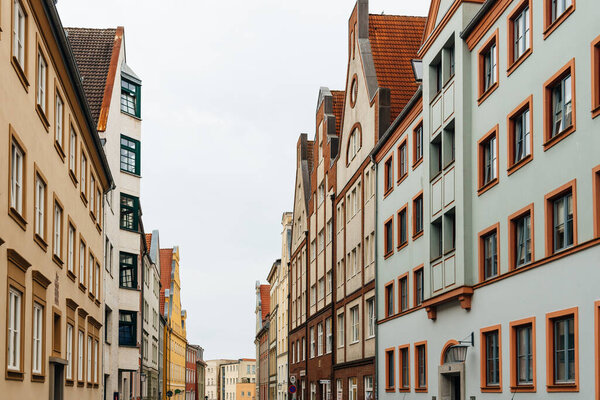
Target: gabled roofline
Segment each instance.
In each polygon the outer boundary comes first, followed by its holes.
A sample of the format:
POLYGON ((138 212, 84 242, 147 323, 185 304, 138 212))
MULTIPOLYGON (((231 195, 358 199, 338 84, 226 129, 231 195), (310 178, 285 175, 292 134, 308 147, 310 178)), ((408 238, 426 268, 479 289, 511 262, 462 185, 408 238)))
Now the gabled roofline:
POLYGON ((460 34, 461 39, 466 39, 469 35, 475 28, 480 21, 484 18, 487 13, 493 6, 496 2, 496 0, 486 0, 485 2, 476 14, 467 25, 464 30, 460 34))

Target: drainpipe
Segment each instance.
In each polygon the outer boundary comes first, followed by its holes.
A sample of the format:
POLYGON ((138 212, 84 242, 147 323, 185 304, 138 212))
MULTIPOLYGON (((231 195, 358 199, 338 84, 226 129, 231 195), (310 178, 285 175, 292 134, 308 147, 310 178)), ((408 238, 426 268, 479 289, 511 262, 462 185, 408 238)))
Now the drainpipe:
MULTIPOLYGON (((375 167, 375 221, 374 225, 375 227, 375 234, 374 236, 375 240, 374 251, 375 273, 375 305, 376 315, 377 317, 377 301, 379 288, 378 281, 378 258, 377 253, 378 245, 377 247, 378 227, 378 187, 378 165, 375 161, 374 155, 371 155, 371 161, 375 167)), ((376 317, 375 329, 375 375, 373 379, 373 396, 374 400, 378 400, 378 368, 379 340, 377 319, 376 317)))
MULTIPOLYGON (((143 361, 143 353, 144 349, 143 344, 143 330, 144 322, 143 318, 144 304, 144 282, 145 278, 144 269, 145 271, 144 264, 144 256, 145 252, 143 252, 141 259, 141 275, 142 277, 141 286, 140 309, 142 310, 141 321, 141 342, 140 361, 140 365, 139 384, 140 382, 139 391, 140 389, 139 395, 140 400, 143 398, 142 385, 143 361)), ((146 240, 140 236, 141 240, 146 240)))

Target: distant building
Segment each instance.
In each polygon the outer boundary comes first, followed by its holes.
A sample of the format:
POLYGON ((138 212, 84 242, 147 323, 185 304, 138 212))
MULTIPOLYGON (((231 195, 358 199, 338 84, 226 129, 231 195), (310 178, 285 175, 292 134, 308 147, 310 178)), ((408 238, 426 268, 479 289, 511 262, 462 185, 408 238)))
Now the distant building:
POLYGON ((276 331, 277 351, 277 400, 286 400, 288 391, 288 328, 289 308, 288 295, 289 291, 288 286, 288 274, 291 248, 293 214, 290 212, 285 212, 282 216, 282 230, 281 237, 282 241, 281 258, 281 263, 278 269, 277 304, 277 327, 276 331))
POLYGON ((206 367, 205 388, 206 392, 205 396, 208 396, 208 400, 220 400, 222 399, 220 390, 221 386, 221 365, 227 363, 232 363, 237 360, 219 359, 214 360, 206 360, 206 367))
POLYGON ((256 307, 255 311, 256 317, 256 334, 255 341, 257 356, 256 362, 257 376, 256 383, 258 399, 263 400, 269 400, 269 324, 270 294, 270 285, 262 285, 257 281, 255 286, 256 292, 256 307))
POLYGON ((185 400, 197 400, 197 372, 196 365, 198 354, 198 346, 187 344, 186 351, 186 365, 185 388, 185 400))
POLYGON ((239 400, 255 400, 256 392, 255 393, 256 387, 255 383, 251 383, 245 382, 247 383, 236 383, 236 394, 235 398, 239 400))
POLYGON ((268 343, 269 347, 268 363, 269 375, 269 400, 275 400, 277 396, 277 347, 278 317, 279 271, 281 267, 281 260, 278 259, 274 262, 267 278, 270 285, 270 301, 268 343))

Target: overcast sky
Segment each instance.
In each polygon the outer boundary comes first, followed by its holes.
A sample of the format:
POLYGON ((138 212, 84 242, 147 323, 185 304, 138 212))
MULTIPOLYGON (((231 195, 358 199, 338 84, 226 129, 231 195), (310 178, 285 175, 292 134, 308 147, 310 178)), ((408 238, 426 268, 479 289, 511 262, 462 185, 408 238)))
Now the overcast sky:
MULTIPOLYGON (((299 133, 306 132, 312 139, 315 129, 315 110, 319 86, 344 89, 347 57, 347 22, 356 1, 346 0, 59 0, 58 7, 64 26, 104 28, 124 26, 127 63, 142 79, 142 203, 144 225, 147 232, 158 228, 162 247, 179 246, 181 259, 182 305, 188 314, 187 339, 205 348, 205 359, 255 357, 255 281, 264 282, 274 260, 281 257, 281 216, 284 211, 292 211, 295 173, 295 147, 299 133)), ((370 13, 426 15, 430 0, 370 0, 370 13)))

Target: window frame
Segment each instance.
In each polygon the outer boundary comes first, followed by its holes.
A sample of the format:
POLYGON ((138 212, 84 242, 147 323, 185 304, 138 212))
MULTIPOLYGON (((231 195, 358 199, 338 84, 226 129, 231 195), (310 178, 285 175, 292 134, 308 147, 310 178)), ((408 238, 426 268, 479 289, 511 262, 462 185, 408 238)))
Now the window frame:
POLYGON ((561 68, 550 78, 543 84, 544 102, 543 145, 544 152, 548 150, 567 137, 576 131, 576 93, 575 58, 573 58, 561 68), (561 131, 553 135, 554 118, 554 88, 562 82, 568 76, 570 76, 571 82, 571 122, 570 126, 566 127, 561 131))
POLYGON ((402 183, 408 176, 409 172, 409 165, 408 142, 408 136, 405 136, 400 142, 397 147, 398 157, 397 170, 398 176, 396 184, 398 185, 402 183))
POLYGON ((64 151, 65 147, 65 102, 63 97, 60 92, 56 82, 55 81, 54 90, 54 141, 55 147, 60 157, 64 161, 66 156, 64 151), (58 104, 59 100, 61 105, 59 113, 59 109, 58 104), (60 142, 56 139, 60 137, 60 142), (59 121, 59 116, 60 118, 60 124, 59 121))
POLYGON ((422 264, 413 269, 413 307, 418 307, 422 306, 422 305, 425 300, 424 283, 425 283, 424 274, 424 265, 422 264), (419 302, 419 282, 421 287, 420 293, 421 298, 419 302))
POLYGON ((428 364, 427 353, 427 341, 421 341, 413 344, 414 348, 415 378, 414 391, 418 393, 426 393, 428 390, 428 375, 427 368, 428 364), (419 349, 422 348, 424 352, 424 363, 423 367, 424 375, 424 385, 421 384, 419 374, 420 366, 419 349))
POLYGON ((398 362, 399 360, 398 369, 398 392, 410 392, 410 344, 406 344, 398 347, 398 362), (406 354, 406 366, 403 360, 403 354, 406 354), (406 382, 403 371, 406 367, 406 382))
POLYGON ((338 313, 336 319, 337 336, 338 348, 344 347, 345 343, 345 314, 343 311, 342 313, 338 313))
POLYGON ((507 76, 510 76, 533 52, 533 23, 532 0, 521 0, 510 13, 507 18, 507 59, 508 65, 507 72, 507 76), (516 19, 520 17, 526 8, 528 8, 529 38, 529 46, 520 56, 515 59, 515 25, 516 19))
POLYGON ((556 17, 554 21, 552 19, 552 0, 544 0, 544 22, 543 39, 546 40, 575 10, 576 0, 571 0, 571 5, 566 8, 561 15, 556 17))
POLYGON ((5 362, 6 378, 8 379, 23 380, 24 368, 24 344, 25 334, 24 330, 25 304, 25 282, 16 282, 9 277, 9 281, 7 286, 7 302, 6 327, 7 331, 6 340, 5 362), (10 332, 9 334, 10 321, 14 319, 13 315, 18 317, 18 322, 19 328, 17 332, 15 328, 12 336, 18 338, 18 351, 16 357, 17 364, 9 364, 10 342, 10 332), (13 313, 10 306, 11 302, 11 292, 18 296, 19 302, 18 310, 13 313))
POLYGON ((571 308, 548 313, 546 313, 546 380, 548 392, 574 392, 579 391, 579 345, 578 312, 578 307, 571 308), (563 383, 556 382, 554 374, 555 361, 554 358, 554 322, 570 317, 568 316, 573 316, 574 330, 574 378, 573 382, 563 383))
POLYGON ((533 115, 533 95, 531 95, 515 108, 507 117, 507 128, 508 126, 507 141, 508 150, 507 157, 507 175, 509 176, 525 165, 533 160, 533 154, 534 150, 533 137, 534 134, 533 129, 534 124, 533 115), (516 130, 517 120, 522 117, 525 112, 529 112, 529 153, 520 159, 515 161, 516 145, 516 130))
POLYGON ((54 262, 62 268, 64 263, 63 259, 64 253, 64 236, 65 214, 64 207, 62 203, 54 192, 53 197, 53 219, 52 230, 53 234, 52 243, 52 258, 54 262), (56 239, 57 235, 56 230, 57 229, 56 222, 56 212, 57 206, 60 211, 60 217, 59 236, 60 243, 58 243, 59 250, 59 254, 56 253, 56 245, 57 247, 56 239))
POLYGON ((396 348, 393 347, 385 349, 385 392, 395 392, 395 349, 396 348))
POLYGON ((125 114, 131 116, 138 118, 141 118, 141 106, 140 102, 141 98, 141 84, 138 83, 121 75, 121 85, 120 98, 120 111, 125 114), (135 107, 134 114, 128 111, 123 109, 123 94, 124 90, 129 96, 133 95, 135 103, 135 107), (135 91, 123 86, 123 82, 126 82, 130 85, 135 86, 135 91))
POLYGON ((139 228, 139 197, 120 192, 119 210, 119 225, 120 229, 133 232, 138 232, 139 228), (132 213, 133 217, 133 227, 128 227, 123 224, 123 207, 129 210, 128 211, 132 213), (122 202, 124 197, 130 200, 133 200, 134 204, 133 206, 125 205, 122 202))
POLYGON ((137 312, 135 311, 123 310, 119 310, 119 314, 118 327, 119 331, 118 346, 121 347, 137 347, 137 312), (133 344, 127 343, 123 343, 121 339, 121 332, 120 334, 122 322, 126 322, 121 320, 121 314, 128 315, 132 316, 132 322, 127 321, 126 325, 132 327, 133 331, 132 330, 133 336, 133 344))
POLYGON ((499 126, 497 125, 489 131, 477 141, 478 157, 478 165, 477 169, 478 173, 478 184, 477 195, 480 196, 499 183, 499 126), (486 161, 486 148, 489 147, 491 140, 495 140, 495 145, 489 148, 495 149, 495 177, 486 182, 485 179, 486 161))
POLYGON ((27 150, 11 125, 9 125, 9 136, 10 134, 8 180, 9 184, 8 203, 8 213, 17 224, 24 230, 26 230, 27 220, 27 189, 28 181, 27 176, 28 172, 27 165, 27 150), (20 155, 20 173, 16 174, 21 177, 16 181, 20 180, 19 193, 20 196, 13 206, 13 166, 14 162, 13 158, 14 154, 13 150, 13 146, 20 155))
POLYGON ((423 152, 424 138, 423 129, 423 117, 417 123, 413 129, 413 161, 412 170, 416 169, 423 161, 423 152), (420 136, 420 142, 421 146, 419 155, 419 151, 418 146, 419 142, 419 134, 420 136))
POLYGON ((35 82, 36 86, 35 103, 35 108, 37 113, 40 118, 45 129, 49 131, 50 124, 48 118, 48 99, 49 101, 48 88, 49 64, 46 57, 43 52, 41 44, 38 41, 36 56, 36 77, 35 82), (41 69, 42 61, 44 67, 43 76, 41 73, 41 69))
POLYGON ((48 223, 47 225, 48 205, 48 185, 45 177, 38 168, 36 163, 34 163, 34 191, 33 195, 34 199, 34 239, 39 246, 46 252, 48 242, 47 237, 48 223), (42 204, 37 204, 40 202, 40 198, 38 188, 38 181, 43 185, 43 199, 41 199, 42 204), (41 231, 37 231, 39 230, 38 224, 40 220, 40 207, 42 208, 41 215, 42 213, 41 231))
POLYGON ((499 223, 497 223, 479 232, 478 237, 478 241, 479 245, 478 247, 479 273, 479 282, 486 282, 494 279, 501 276, 500 251, 500 228, 499 223), (486 277, 485 268, 485 240, 492 235, 496 235, 496 275, 486 277))
POLYGON ((408 271, 402 275, 398 277, 398 313, 402 313, 410 309, 409 293, 408 286, 408 271), (405 302, 405 307, 403 306, 403 302, 405 302))
POLYGON ((480 48, 478 52, 478 98, 477 100, 479 106, 498 88, 500 75, 499 72, 499 30, 497 29, 484 43, 480 48), (485 60, 486 56, 495 45, 494 56, 495 54, 495 82, 486 88, 485 83, 486 68, 485 66, 486 62, 485 60))
POLYGON ((397 242, 396 246, 398 251, 402 249, 407 246, 409 242, 408 221, 408 203, 406 203, 398 210, 396 214, 397 222, 397 242), (402 224, 402 218, 404 218, 404 224, 402 224), (402 241, 402 237, 404 234, 404 241, 402 241))
POLYGON ((387 219, 384 223, 384 259, 389 258, 394 252, 394 217, 393 215, 387 219), (388 236, 388 235, 391 235, 391 241, 388 236), (392 244, 388 249, 388 244, 392 244))
MULTIPOLYGON (((120 171, 138 176, 140 176, 141 156, 141 142, 138 140, 123 134, 121 134, 119 143, 120 147, 120 151, 119 162, 120 171), (133 153, 134 157, 134 171, 131 171, 123 167, 123 154, 122 154, 124 150, 129 153, 133 153), (128 145, 123 143, 124 140, 133 144, 135 148, 133 149, 128 145)), ((127 156, 127 160, 131 159, 127 156)))
POLYGON ((424 202, 423 189, 412 198, 412 239, 413 241, 420 237, 424 235, 424 202), (418 211, 417 203, 420 199, 420 214, 418 211), (420 218, 420 230, 417 222, 420 218))
POLYGON ((139 282, 138 281, 138 271, 137 254, 119 251, 119 288, 124 289, 137 290, 139 282), (123 266, 133 271, 131 275, 133 279, 131 283, 132 285, 131 287, 123 285, 123 279, 122 272, 123 266), (132 257, 133 262, 130 264, 125 264, 122 260, 122 256, 128 256, 132 257))
POLYGON ((532 317, 509 322, 510 336, 510 385, 511 392, 535 392, 537 383, 536 366, 536 317, 532 317), (518 330, 528 326, 531 328, 531 354, 532 380, 531 384, 521 383, 519 381, 518 342, 518 330))
POLYGON ((480 351, 480 381, 481 391, 487 393, 494 392, 501 393, 503 389, 502 376, 502 330, 501 325, 495 325, 480 329, 480 344, 481 342, 480 351), (492 384, 488 383, 488 370, 487 361, 488 357, 487 350, 487 337, 494 332, 497 336, 498 344, 498 384, 494 383, 492 384))
POLYGON ((509 247, 508 251, 509 269, 510 271, 527 266, 535 261, 535 246, 534 223, 534 203, 531 203, 512 214, 508 218, 509 235, 508 239, 509 247), (517 243, 518 233, 517 231, 518 227, 517 225, 518 221, 527 216, 530 218, 530 260, 521 265, 517 265, 517 243))
POLYGON ((591 69, 591 75, 592 91, 591 89, 592 97, 592 109, 591 111, 593 119, 600 115, 600 34, 591 43, 591 58, 592 62, 591 69))
POLYGON ((578 229, 577 220, 577 183, 575 178, 555 190, 545 195, 544 199, 545 209, 545 240, 546 256, 559 253, 578 245, 578 237, 577 233, 578 229), (554 250, 555 246, 554 239, 554 202, 565 195, 570 192, 572 196, 573 216, 573 243, 570 245, 558 250, 554 250))
POLYGON ((370 339, 375 337, 376 314, 375 305, 375 296, 370 298, 366 299, 365 304, 366 302, 367 318, 367 334, 365 339, 370 339))
POLYGON ((593 225, 594 237, 596 238, 600 237, 600 164, 592 169, 592 176, 593 208, 593 225))
POLYGON ((394 169, 393 165, 394 165, 393 161, 394 155, 392 151, 392 154, 385 160, 384 165, 384 199, 394 190, 394 169))
POLYGON ((360 342, 360 311, 359 306, 358 304, 350 308, 351 317, 352 317, 351 321, 352 335, 350 345, 360 342), (356 314, 356 320, 355 317, 355 312, 356 314))
POLYGON ((28 25, 29 15, 22 0, 13 0, 11 3, 11 33, 10 37, 11 47, 11 63, 13 66, 21 83, 27 92, 29 89, 29 83, 26 72, 28 68, 28 52, 29 32, 28 25), (23 60, 20 60, 19 57, 15 56, 15 42, 16 44, 15 35, 15 12, 16 14, 15 4, 18 4, 23 14, 23 55, 22 53, 23 60))
POLYGON ((394 279, 384 285, 384 290, 385 298, 384 307, 385 317, 387 318, 395 315, 395 308, 394 283, 394 279), (391 305, 391 310, 390 308, 391 305))

